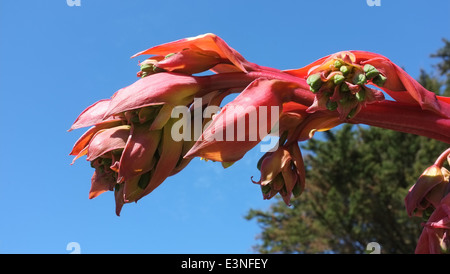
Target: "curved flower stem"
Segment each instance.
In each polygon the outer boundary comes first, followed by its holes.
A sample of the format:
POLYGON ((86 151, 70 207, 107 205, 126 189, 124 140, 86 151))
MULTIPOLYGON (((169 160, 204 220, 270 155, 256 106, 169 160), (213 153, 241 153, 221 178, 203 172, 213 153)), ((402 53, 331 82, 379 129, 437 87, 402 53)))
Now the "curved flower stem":
MULTIPOLYGON (((450 119, 438 115, 430 111, 422 110, 419 106, 393 101, 386 101, 368 104, 353 118, 342 122, 358 124, 364 124, 423 136, 441 141, 446 143, 450 143, 450 119)), ((313 102, 315 95, 309 91, 309 87, 304 79, 273 70, 265 71, 254 71, 246 73, 241 72, 229 73, 223 73, 198 77, 199 82, 204 88, 196 95, 200 97, 211 92, 216 90, 231 89, 243 89, 253 81, 259 78, 274 79, 295 83, 298 87, 283 94, 285 101, 293 101, 309 107, 313 102)))
POLYGON ((445 161, 446 161, 450 154, 450 148, 446 150, 438 157, 438 158, 435 162, 434 164, 440 167, 442 167, 443 166, 445 161))
POLYGON ((279 71, 271 70, 264 71, 254 71, 246 73, 241 72, 223 73, 205 76, 201 76, 197 78, 200 83, 204 88, 196 94, 199 97, 203 96, 213 91, 218 90, 236 88, 244 88, 250 84, 253 81, 259 78, 274 79, 295 83, 298 87, 294 92, 287 94, 286 100, 291 100, 309 106, 314 101, 314 94, 309 91, 309 87, 305 79, 299 78, 279 71))
POLYGON ((384 101, 367 105, 353 118, 345 122, 358 124, 358 123, 394 130, 423 136, 441 141, 446 143, 450 143, 450 119, 440 116, 429 111, 423 111, 420 107, 392 101, 384 101))

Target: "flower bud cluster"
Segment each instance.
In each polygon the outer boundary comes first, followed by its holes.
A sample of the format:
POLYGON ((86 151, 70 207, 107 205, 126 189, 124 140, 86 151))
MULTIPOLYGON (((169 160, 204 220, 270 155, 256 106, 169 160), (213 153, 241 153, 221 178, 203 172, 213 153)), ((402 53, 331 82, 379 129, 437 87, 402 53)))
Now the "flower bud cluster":
POLYGON ((331 111, 337 110, 340 114, 341 119, 350 119, 356 115, 364 104, 384 100, 384 95, 380 90, 368 87, 367 84, 371 83, 379 87, 383 86, 387 78, 373 66, 369 64, 362 66, 353 62, 353 57, 351 53, 344 52, 320 66, 310 71, 307 80, 309 86, 311 91, 316 94, 316 100, 309 110, 310 112, 327 109, 331 111))

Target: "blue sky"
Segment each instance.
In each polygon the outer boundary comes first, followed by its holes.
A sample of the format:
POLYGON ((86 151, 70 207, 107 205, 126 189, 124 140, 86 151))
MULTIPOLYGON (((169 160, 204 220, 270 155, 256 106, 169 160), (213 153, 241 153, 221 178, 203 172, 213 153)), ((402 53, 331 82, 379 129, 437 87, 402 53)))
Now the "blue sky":
POLYGON ((427 1, 401 0, 391 1, 381 0, 381 6, 369 7, 365 0, 272 1, 254 0, 201 1, 81 0, 81 6, 68 7, 66 0, 39 1, 0 0, 0 106, 2 126, 0 137, 1 152, 0 163, 0 253, 70 253, 66 248, 70 242, 78 242, 82 253, 253 253, 252 247, 260 230, 256 222, 242 218, 250 208, 267 209, 273 201, 264 201, 258 186, 251 183, 250 176, 259 177, 256 162, 262 154, 256 149, 251 151, 239 162, 225 170, 219 164, 194 159, 189 166, 136 204, 126 204, 120 217, 115 216, 113 192, 105 193, 92 200, 87 199, 93 170, 84 157, 71 166, 72 157, 68 155, 74 143, 85 130, 66 131, 82 110, 97 100, 110 97, 115 91, 136 81, 137 59, 130 59, 130 55, 155 45, 208 32, 216 33, 251 62, 282 69, 299 68, 323 56, 342 50, 359 49, 383 54, 417 77, 421 68, 431 71, 434 61, 428 56, 442 46, 442 37, 450 38, 450 2, 446 0, 427 1))

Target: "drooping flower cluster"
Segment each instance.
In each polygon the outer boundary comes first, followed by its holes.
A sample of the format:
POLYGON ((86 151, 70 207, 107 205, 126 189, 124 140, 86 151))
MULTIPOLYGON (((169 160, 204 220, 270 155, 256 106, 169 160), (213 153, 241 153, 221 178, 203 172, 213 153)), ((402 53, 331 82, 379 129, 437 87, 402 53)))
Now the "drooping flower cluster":
POLYGON ((450 148, 437 159, 435 163, 424 171, 417 181, 411 188, 405 199, 405 203, 408 215, 428 218, 421 235, 416 249, 416 253, 450 253, 450 172, 443 166, 446 161, 450 164, 450 148))
MULTIPOLYGON (((114 191, 117 216, 125 203, 135 202, 152 192, 168 177, 179 172, 195 157, 222 162, 225 168, 240 159, 266 137, 275 137, 279 140, 261 152, 265 152, 258 165, 261 173, 259 182, 264 199, 270 199, 279 193, 288 205, 292 196, 299 196, 305 187, 305 172, 298 142, 308 140, 318 131, 325 131, 344 123, 365 124, 420 135, 450 143, 450 98, 438 96, 423 87, 403 70, 384 56, 366 51, 345 51, 326 56, 302 68, 284 71, 251 63, 219 37, 213 34, 205 34, 153 47, 132 56, 153 55, 139 63, 138 80, 114 93, 111 98, 100 100, 84 110, 75 121, 69 130, 90 127, 75 144, 70 154, 78 158, 86 156, 94 170, 89 198, 93 198, 107 191, 114 191), (220 109, 223 98, 232 93, 239 93, 237 97, 220 109), (386 100, 385 94, 394 99, 386 100)), ((432 207, 434 213, 425 225, 426 235, 422 243, 435 241, 438 236, 440 246, 448 246, 448 191, 448 172, 440 165, 441 161, 424 173, 408 195, 406 204, 409 215, 420 214, 432 207)))
POLYGON ((261 177, 259 181, 254 183, 261 185, 261 189, 263 194, 264 199, 270 199, 279 193, 282 197, 285 203, 289 206, 290 202, 291 196, 298 197, 303 191, 305 187, 305 177, 303 159, 297 142, 293 142, 292 144, 278 147, 278 149, 273 152, 268 152, 258 161, 258 168, 261 172, 261 177))

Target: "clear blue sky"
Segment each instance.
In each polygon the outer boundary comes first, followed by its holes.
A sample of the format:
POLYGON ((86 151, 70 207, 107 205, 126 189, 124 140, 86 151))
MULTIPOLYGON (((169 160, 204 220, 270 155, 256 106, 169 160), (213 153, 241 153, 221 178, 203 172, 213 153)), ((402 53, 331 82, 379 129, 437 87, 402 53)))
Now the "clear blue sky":
POLYGON ((217 34, 250 61, 263 65, 284 69, 301 67, 325 55, 339 51, 353 49, 373 51, 385 55, 416 77, 421 68, 431 71, 434 61, 428 56, 442 46, 442 37, 450 38, 450 1, 381 0, 381 7, 369 7, 364 0, 274 1, 252 0, 203 1, 81 0, 80 7, 69 7, 65 0, 38 1, 0 0, 0 106, 2 127, 0 137, 0 253, 70 253, 66 248, 69 242, 78 242, 82 253, 253 253, 252 247, 260 230, 256 222, 242 218, 250 208, 267 209, 273 201, 264 201, 258 186, 251 183, 250 176, 260 177, 255 165, 261 154, 258 150, 252 151, 241 161, 224 171, 218 163, 204 162, 196 159, 184 170, 137 203, 125 205, 120 217, 115 216, 113 192, 105 193, 93 200, 88 199, 92 169, 84 157, 71 166, 72 157, 68 155, 74 143, 85 130, 66 131, 81 111, 97 100, 110 97, 115 91, 136 81, 137 59, 128 58, 133 54, 158 44, 209 32, 217 34))

